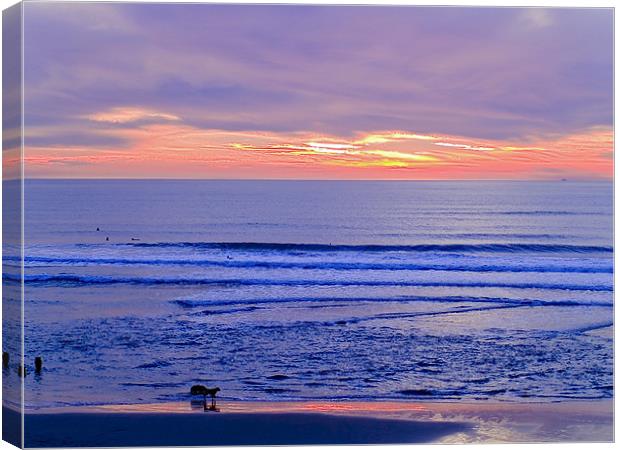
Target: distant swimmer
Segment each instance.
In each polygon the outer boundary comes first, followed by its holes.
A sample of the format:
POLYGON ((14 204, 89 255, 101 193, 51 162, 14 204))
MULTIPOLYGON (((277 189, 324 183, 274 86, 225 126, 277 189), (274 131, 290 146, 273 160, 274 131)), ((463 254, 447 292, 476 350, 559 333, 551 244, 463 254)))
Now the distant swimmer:
POLYGON ((232 260, 232 257, 229 255, 227 255, 227 259, 230 260, 232 260))
POLYGON ((99 233, 100 229, 99 226, 98 228, 97 226, 96 231, 98 231, 99 233))
POLYGON ((133 238, 132 236, 131 241, 140 241, 140 239, 138 238, 133 238))
POLYGON ((109 237, 106 237, 106 241, 109 241, 109 237))

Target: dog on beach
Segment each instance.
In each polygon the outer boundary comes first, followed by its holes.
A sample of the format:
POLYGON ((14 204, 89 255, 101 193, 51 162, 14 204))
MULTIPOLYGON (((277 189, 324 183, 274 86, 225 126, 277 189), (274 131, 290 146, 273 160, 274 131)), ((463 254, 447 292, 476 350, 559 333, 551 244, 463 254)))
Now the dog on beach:
POLYGON ((203 395, 204 401, 204 406, 205 412, 207 409, 211 410, 216 410, 216 393, 222 390, 218 387, 212 388, 208 388, 202 385, 193 385, 190 390, 191 395, 203 395), (207 408, 206 401, 207 395, 211 397, 211 404, 210 408, 207 408))

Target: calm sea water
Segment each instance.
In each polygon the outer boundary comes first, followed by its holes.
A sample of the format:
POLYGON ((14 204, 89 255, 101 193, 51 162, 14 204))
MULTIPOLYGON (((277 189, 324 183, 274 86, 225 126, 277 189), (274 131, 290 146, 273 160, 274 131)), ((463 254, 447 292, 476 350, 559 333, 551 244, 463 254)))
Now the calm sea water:
POLYGON ((535 182, 327 182, 277 181, 27 181, 26 186, 26 357, 31 367, 34 356, 42 355, 45 367, 42 375, 29 374, 26 380, 26 404, 31 407, 186 400, 191 384, 218 385, 223 398, 250 400, 327 399, 409 399, 541 401, 608 398, 613 395, 612 366, 613 275, 612 244, 612 187, 611 183, 535 182))

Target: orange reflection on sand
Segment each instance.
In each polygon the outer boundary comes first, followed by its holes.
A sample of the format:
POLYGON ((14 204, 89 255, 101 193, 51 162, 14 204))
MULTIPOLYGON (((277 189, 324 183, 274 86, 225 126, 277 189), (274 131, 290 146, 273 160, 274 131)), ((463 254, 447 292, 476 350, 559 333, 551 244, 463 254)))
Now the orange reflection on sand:
POLYGON ((405 402, 349 402, 345 403, 323 402, 311 402, 307 403, 301 403, 303 410, 319 412, 337 412, 341 411, 346 412, 389 412, 412 411, 424 411, 428 409, 421 404, 405 402))
MULTIPOLYGON (((300 413, 357 414, 371 415, 378 413, 428 412, 428 405, 412 402, 360 402, 356 401, 338 402, 307 402, 303 401, 295 402, 255 402, 217 401, 218 408, 224 413, 288 413, 295 412, 300 413)), ((106 405, 84 408, 80 408, 80 411, 100 412, 139 413, 191 413, 203 408, 193 407, 191 402, 179 402, 143 404, 111 405, 106 405)))

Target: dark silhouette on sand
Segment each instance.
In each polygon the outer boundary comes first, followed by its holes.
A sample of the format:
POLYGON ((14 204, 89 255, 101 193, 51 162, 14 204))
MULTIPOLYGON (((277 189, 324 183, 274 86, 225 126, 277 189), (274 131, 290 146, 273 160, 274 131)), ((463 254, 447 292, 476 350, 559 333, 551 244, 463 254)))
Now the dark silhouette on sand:
POLYGON ((191 395, 203 395, 203 402, 204 410, 219 411, 216 407, 216 395, 221 389, 218 387, 212 388, 208 388, 202 385, 193 385, 190 390, 191 395), (207 409, 207 395, 211 396, 211 405, 207 409))

